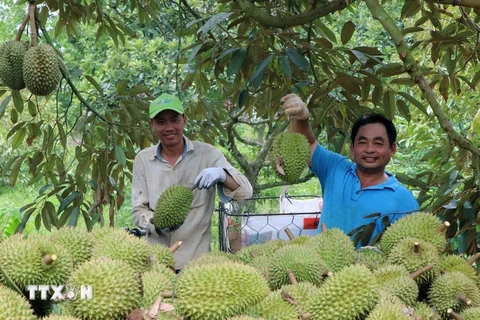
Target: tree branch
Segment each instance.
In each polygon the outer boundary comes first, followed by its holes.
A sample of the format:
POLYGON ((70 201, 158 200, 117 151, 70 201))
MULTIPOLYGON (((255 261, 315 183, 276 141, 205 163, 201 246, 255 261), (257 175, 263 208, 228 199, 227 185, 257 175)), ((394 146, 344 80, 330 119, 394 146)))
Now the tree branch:
POLYGON ((476 0, 424 0, 427 2, 435 3, 439 4, 448 5, 459 6, 463 7, 480 8, 480 1, 476 0))
POLYGON ((348 1, 350 0, 334 0, 323 5, 302 13, 291 16, 273 16, 264 10, 254 5, 254 3, 247 0, 239 0, 238 2, 245 15, 256 20, 261 23, 269 27, 283 28, 307 24, 317 19, 328 15, 335 12, 340 11, 347 7, 350 4, 357 0, 348 1))
POLYGON ((242 143, 246 145, 252 146, 255 147, 261 147, 262 145, 262 144, 257 142, 248 140, 241 137, 234 126, 233 128, 232 126, 233 133, 236 139, 240 141, 242 143))
POLYGON ((257 184, 256 190, 263 190, 275 187, 283 186, 288 185, 300 184, 306 182, 310 180, 314 177, 314 175, 310 170, 309 173, 305 176, 297 180, 297 182, 293 184, 286 184, 288 183, 282 181, 278 181, 271 183, 261 184, 257 184))
POLYGON ((411 78, 420 88, 438 120, 440 125, 451 141, 452 141, 460 147, 469 151, 475 156, 480 156, 480 149, 468 140, 463 137, 456 131, 448 120, 447 116, 436 98, 434 93, 423 73, 419 68, 417 62, 412 54, 408 45, 403 37, 402 33, 394 21, 388 14, 383 7, 377 0, 364 0, 367 6, 371 12, 374 19, 378 20, 390 35, 396 47, 398 53, 405 67, 411 78))

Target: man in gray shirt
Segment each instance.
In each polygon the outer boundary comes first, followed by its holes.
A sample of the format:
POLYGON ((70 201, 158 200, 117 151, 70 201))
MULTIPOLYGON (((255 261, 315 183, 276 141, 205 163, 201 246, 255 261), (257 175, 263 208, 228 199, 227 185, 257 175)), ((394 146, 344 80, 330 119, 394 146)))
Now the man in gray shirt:
POLYGON ((225 202, 233 198, 237 200, 251 198, 253 190, 249 180, 230 164, 222 153, 212 145, 197 141, 192 141, 183 135, 186 122, 183 105, 177 97, 166 94, 162 94, 150 104, 149 113, 151 126, 160 140, 158 144, 140 151, 135 158, 133 166, 132 191, 132 209, 133 221, 138 227, 147 230, 146 240, 150 242, 162 244, 169 247, 179 241, 183 242, 174 255, 177 270, 182 269, 186 263, 210 250, 211 230, 211 219, 214 209, 216 188, 220 199, 225 202), (164 190, 173 185, 181 185, 191 188, 196 187, 193 192, 194 197, 191 208, 183 224, 176 230, 165 232, 156 229, 150 221, 159 196, 164 190))

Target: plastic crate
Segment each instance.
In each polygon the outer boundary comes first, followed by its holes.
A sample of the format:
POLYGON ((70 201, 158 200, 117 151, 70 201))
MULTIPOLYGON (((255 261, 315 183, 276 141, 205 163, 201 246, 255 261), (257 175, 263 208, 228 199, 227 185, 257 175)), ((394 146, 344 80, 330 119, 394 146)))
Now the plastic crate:
POLYGON ((234 253, 247 246, 254 244, 259 244, 274 239, 290 240, 290 237, 297 237, 301 235, 312 235, 316 234, 321 213, 322 198, 314 195, 304 195, 300 196, 260 197, 244 200, 233 200, 227 203, 219 202, 219 242, 220 250, 234 253), (286 233, 287 227, 291 234, 286 233))

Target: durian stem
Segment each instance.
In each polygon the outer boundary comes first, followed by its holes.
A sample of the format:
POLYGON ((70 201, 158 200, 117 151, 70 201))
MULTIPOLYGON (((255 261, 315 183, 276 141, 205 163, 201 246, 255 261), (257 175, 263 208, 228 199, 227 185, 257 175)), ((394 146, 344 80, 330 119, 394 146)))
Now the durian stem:
POLYGON ((333 275, 333 272, 330 271, 326 271, 322 273, 322 276, 323 278, 330 277, 333 275))
POLYGON ((313 315, 310 313, 309 312, 302 314, 301 317, 302 320, 306 320, 311 319, 313 315))
POLYGON ((16 36, 15 41, 20 41, 27 24, 30 18, 30 17, 29 13, 27 13, 22 22, 19 28, 16 36))
POLYGON ((463 294, 459 294, 457 298, 459 300, 467 305, 471 305, 472 301, 466 296, 463 294))
POLYGON ((321 225, 322 233, 327 231, 327 229, 326 224, 323 224, 321 225))
POLYGON ((292 285, 297 285, 298 283, 298 281, 297 281, 295 276, 292 270, 287 270, 287 273, 290 281, 292 285))
POLYGON ((177 242, 173 245, 173 246, 169 248, 170 252, 173 253, 181 246, 182 242, 183 241, 179 241, 177 242))
POLYGON ((440 233, 443 233, 450 225, 451 224, 447 221, 446 221, 442 223, 438 229, 439 234, 440 233))
POLYGON ((38 36, 36 26, 35 16, 36 10, 36 3, 31 1, 29 4, 28 10, 30 21, 30 35, 33 48, 34 46, 35 48, 38 44, 38 36))
POLYGON ((164 298, 173 298, 174 296, 173 291, 165 291, 163 292, 162 292, 160 296, 164 298))
POLYGON ((56 254, 49 254, 51 255, 46 255, 42 258, 44 263, 48 265, 52 264, 57 258, 56 254))
POLYGON ((480 253, 476 253, 474 256, 467 261, 468 264, 473 265, 473 263, 477 261, 480 257, 480 253))
POLYGON ((449 308, 448 310, 447 308, 447 313, 449 314, 451 318, 458 320, 463 320, 465 319, 458 314, 453 311, 453 309, 449 308))
POLYGON ((420 276, 426 272, 431 270, 432 268, 433 270, 433 265, 429 264, 419 269, 413 273, 410 274, 410 278, 412 278, 414 280, 418 278, 420 276))
POLYGON ((254 258, 258 257, 258 254, 252 251, 251 253, 250 251, 250 255, 253 259, 254 258))
POLYGON ((289 239, 289 240, 293 240, 295 237, 288 227, 287 226, 284 230, 287 235, 289 239))
POLYGON ((414 250, 413 248, 414 253, 419 253, 420 251, 420 244, 417 242, 415 242, 414 245, 414 250))

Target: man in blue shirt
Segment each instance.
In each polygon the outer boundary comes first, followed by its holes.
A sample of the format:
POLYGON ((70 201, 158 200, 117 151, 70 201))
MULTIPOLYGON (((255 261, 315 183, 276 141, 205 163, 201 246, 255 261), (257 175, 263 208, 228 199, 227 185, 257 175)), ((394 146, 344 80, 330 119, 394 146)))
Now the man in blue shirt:
POLYGON ((339 154, 327 150, 318 143, 309 124, 309 112, 304 102, 296 94, 289 94, 281 99, 285 113, 290 121, 290 131, 300 133, 306 136, 310 145, 311 154, 309 165, 321 183, 324 201, 319 230, 325 225, 327 229, 338 228, 351 235, 357 246, 366 245, 384 230, 386 225, 390 224, 407 214, 417 211, 420 207, 410 191, 397 180, 394 175, 385 171, 385 167, 396 152, 396 139, 397 133, 395 127, 391 121, 382 115, 376 114, 365 115, 356 121, 352 128, 350 151, 354 162, 339 154))

